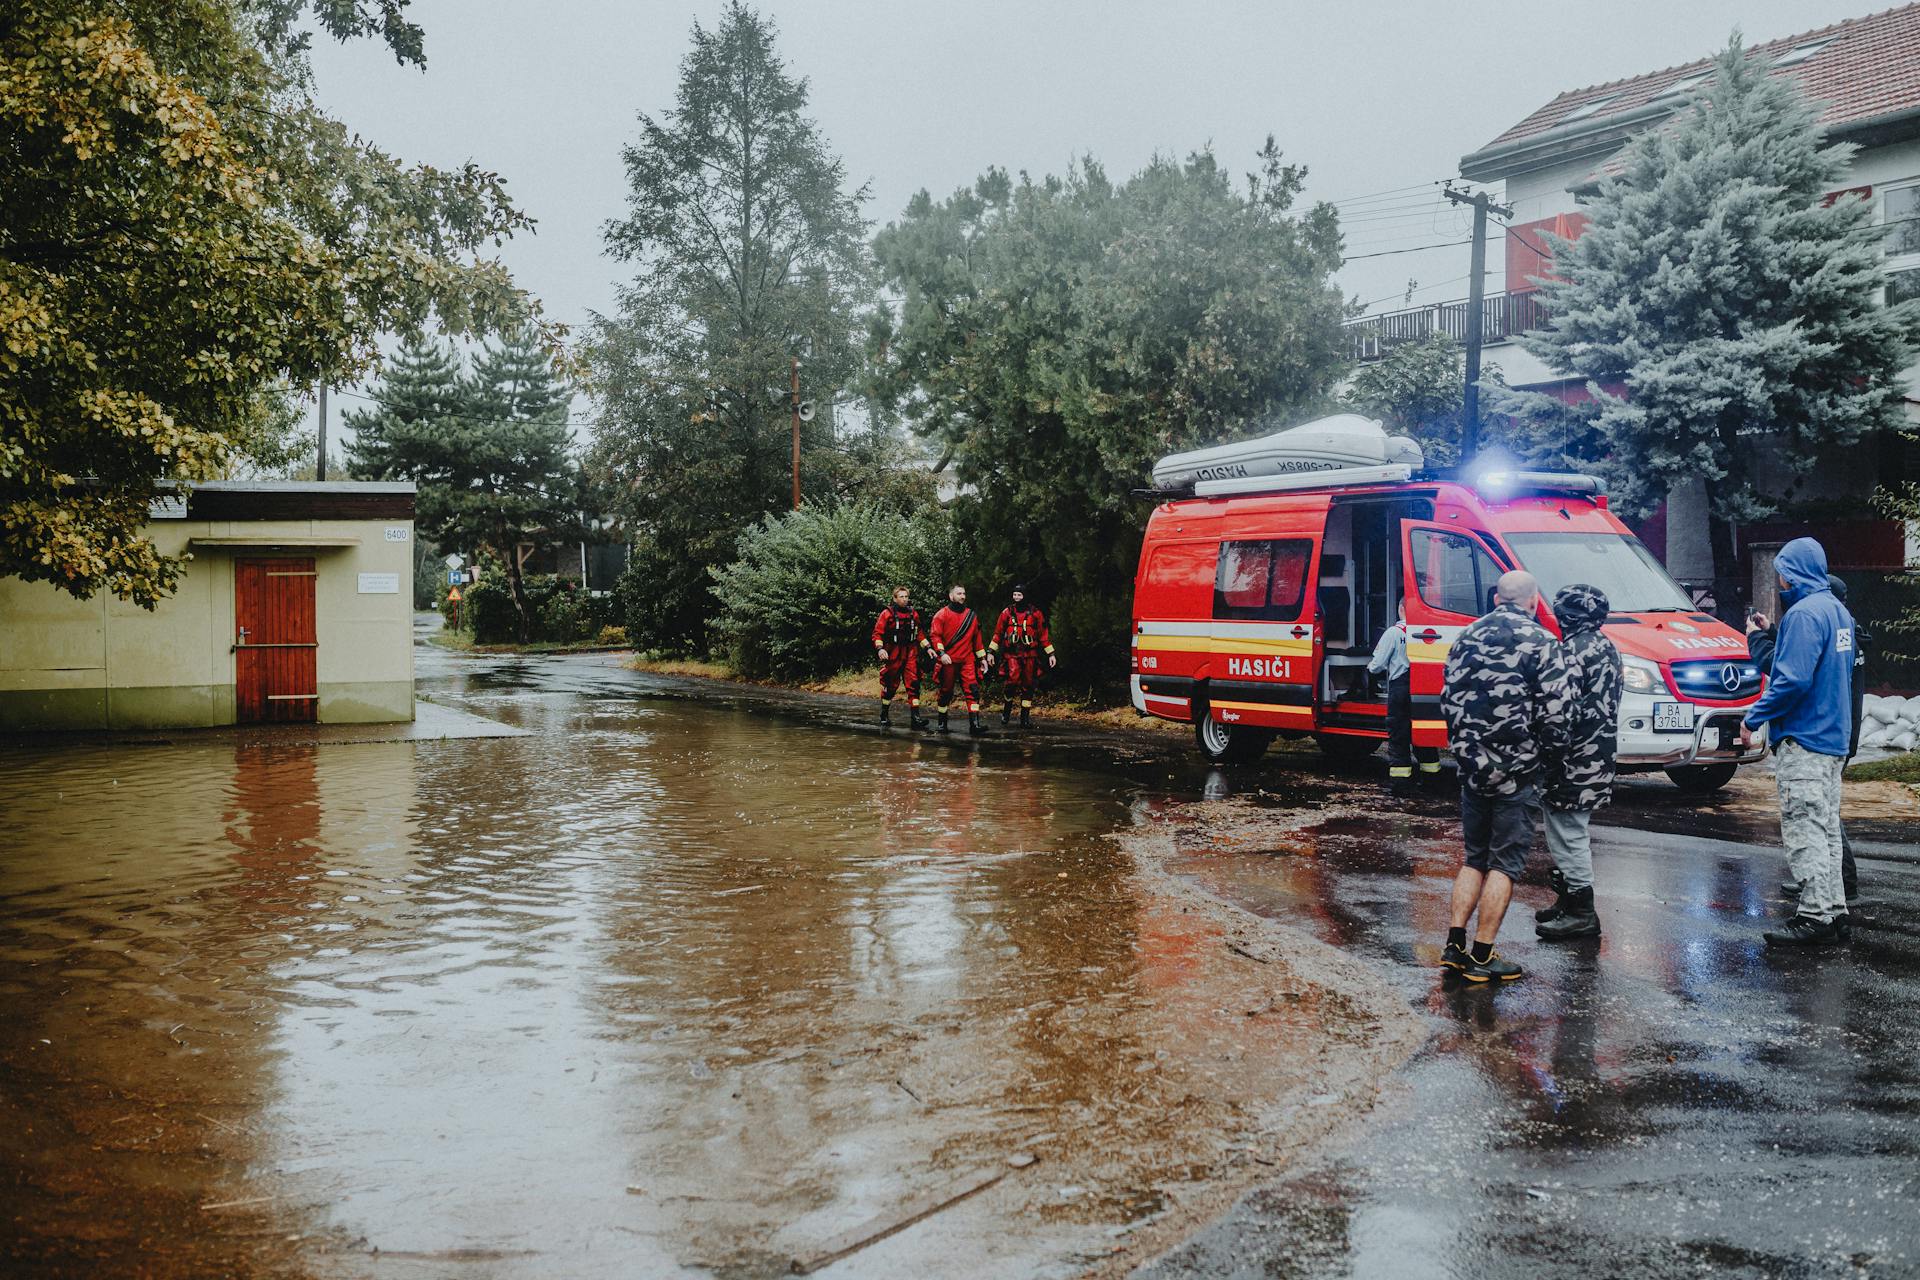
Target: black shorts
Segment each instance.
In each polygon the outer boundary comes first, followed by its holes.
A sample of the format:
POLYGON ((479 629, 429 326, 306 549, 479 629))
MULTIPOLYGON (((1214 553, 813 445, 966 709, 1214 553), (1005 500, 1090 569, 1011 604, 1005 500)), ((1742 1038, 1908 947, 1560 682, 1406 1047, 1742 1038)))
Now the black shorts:
POLYGON ((1463 839, 1466 852, 1465 865, 1480 872, 1499 871, 1515 882, 1522 878, 1534 837, 1533 808, 1538 805, 1537 787, 1530 784, 1511 797, 1483 796, 1466 787, 1460 790, 1463 839))

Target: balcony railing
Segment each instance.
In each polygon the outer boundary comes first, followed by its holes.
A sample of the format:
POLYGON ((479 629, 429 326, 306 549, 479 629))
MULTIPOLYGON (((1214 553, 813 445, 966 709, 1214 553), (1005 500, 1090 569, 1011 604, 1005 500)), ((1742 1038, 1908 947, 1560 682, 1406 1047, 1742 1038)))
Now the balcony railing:
MULTIPOLYGON (((1468 325, 1468 304, 1466 299, 1393 311, 1350 321, 1344 326, 1351 340, 1353 357, 1360 362, 1379 360, 1393 345, 1425 339, 1439 333, 1465 343, 1468 325)), ((1483 300, 1481 336, 1484 347, 1510 342, 1517 335, 1543 326, 1546 317, 1536 289, 1487 295, 1483 300)))

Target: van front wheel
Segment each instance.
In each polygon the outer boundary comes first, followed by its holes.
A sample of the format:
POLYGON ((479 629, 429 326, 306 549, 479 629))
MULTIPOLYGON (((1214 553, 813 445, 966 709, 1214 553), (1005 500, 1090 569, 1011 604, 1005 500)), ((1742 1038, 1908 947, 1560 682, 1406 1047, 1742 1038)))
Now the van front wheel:
POLYGON ((1722 788, 1735 776, 1737 765, 1729 763, 1669 767, 1665 771, 1672 782, 1683 792, 1699 795, 1709 794, 1722 788))
POLYGON ((1250 762, 1263 754, 1274 738, 1273 731, 1221 723, 1213 720, 1204 708, 1197 708, 1201 716, 1196 723, 1196 739, 1200 752, 1213 764, 1229 764, 1250 762))

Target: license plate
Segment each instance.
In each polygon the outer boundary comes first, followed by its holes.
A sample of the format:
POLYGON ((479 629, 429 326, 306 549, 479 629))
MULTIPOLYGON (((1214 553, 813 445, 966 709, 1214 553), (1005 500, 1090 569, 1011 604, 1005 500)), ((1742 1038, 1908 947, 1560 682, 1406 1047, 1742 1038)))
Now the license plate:
POLYGON ((1654 706, 1653 727, 1656 732, 1687 732, 1693 729, 1693 709, 1692 704, 1680 702, 1656 702, 1654 706))

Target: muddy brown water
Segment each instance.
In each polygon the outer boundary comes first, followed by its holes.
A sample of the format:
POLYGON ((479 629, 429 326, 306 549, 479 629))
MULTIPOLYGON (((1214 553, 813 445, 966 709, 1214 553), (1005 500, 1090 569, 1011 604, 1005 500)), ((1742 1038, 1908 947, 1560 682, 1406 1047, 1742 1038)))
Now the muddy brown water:
POLYGON ((1378 1016, 1301 978, 1275 956, 1250 965, 1230 923, 1147 875, 1108 833, 1140 825, 1152 803, 1115 777, 789 722, 747 709, 539 687, 456 689, 466 706, 535 731, 531 737, 436 743, 38 747, 0 751, 0 1241, 16 1275, 773 1275, 999 1170, 999 1183, 833 1265, 830 1275, 1068 1274, 1110 1256, 1144 1223, 1162 1222, 1294 1129, 1286 1117, 1331 1100, 1328 1070, 1362 1061, 1378 1016))

